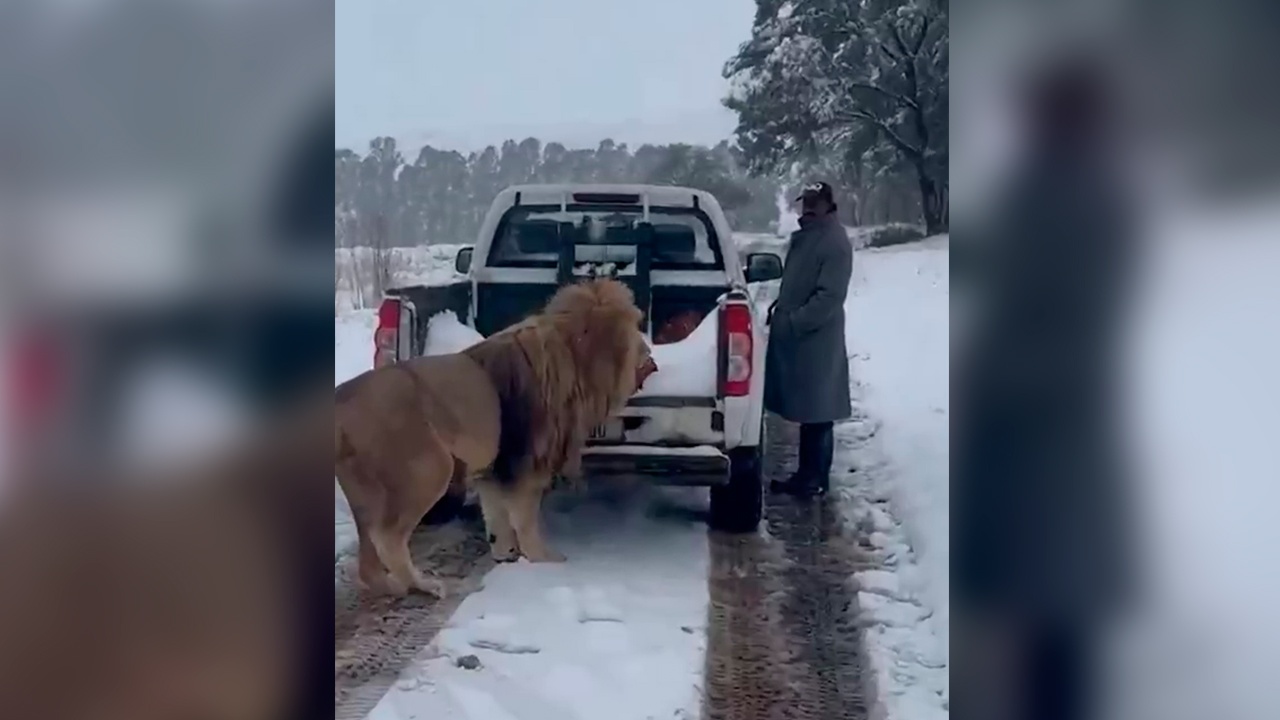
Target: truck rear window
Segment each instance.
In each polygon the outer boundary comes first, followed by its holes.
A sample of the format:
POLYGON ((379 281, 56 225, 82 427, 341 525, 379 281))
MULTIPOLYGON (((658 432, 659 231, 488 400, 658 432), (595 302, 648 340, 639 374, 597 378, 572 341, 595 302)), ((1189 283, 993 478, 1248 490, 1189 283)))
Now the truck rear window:
MULTIPOLYGON (((643 221, 642 209, 634 206, 607 207, 570 205, 565 211, 558 206, 517 206, 508 211, 499 225, 486 264, 495 267, 525 267, 554 268, 558 260, 561 226, 571 227, 575 235, 579 258, 624 263, 634 260, 637 225, 643 221)), ((651 208, 650 221, 654 228, 652 268, 674 270, 718 270, 724 267, 719 238, 706 214, 694 208, 651 208)))

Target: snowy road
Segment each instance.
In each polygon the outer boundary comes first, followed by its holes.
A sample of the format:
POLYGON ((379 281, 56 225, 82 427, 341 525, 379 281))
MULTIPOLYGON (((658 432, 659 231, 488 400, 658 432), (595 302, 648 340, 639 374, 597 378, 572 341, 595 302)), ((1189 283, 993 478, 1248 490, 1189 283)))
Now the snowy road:
MULTIPOLYGON (((338 644, 335 661, 335 720, 437 718, 498 720, 700 718, 882 718, 928 720, 947 717, 946 675, 947 246, 944 238, 897 248, 859 252, 847 310, 857 419, 841 428, 834 494, 824 504, 798 505, 787 498, 769 498, 765 530, 748 538, 709 535, 702 520, 706 491, 596 486, 586 496, 566 493, 547 498, 548 534, 570 560, 562 566, 494 565, 485 557, 481 527, 474 521, 423 529, 414 536, 414 558, 452 578, 455 595, 443 602, 356 600, 347 577, 352 528, 337 490, 338 644)), ((373 314, 348 311, 335 326, 337 382, 369 367, 373 314)), ((787 473, 793 441, 789 428, 770 421, 769 473, 787 473)))
MULTIPOLYGON (((769 497, 765 532, 752 536, 728 536, 705 531, 705 492, 635 486, 595 488, 587 496, 553 495, 548 500, 548 531, 553 542, 570 557, 563 566, 493 565, 483 558, 478 525, 469 534, 459 523, 418 532, 413 554, 450 576, 469 574, 472 582, 455 582, 454 588, 467 595, 460 605, 413 599, 357 609, 351 602, 341 624, 336 719, 562 720, 678 718, 716 720, 853 720, 867 717, 866 670, 851 579, 858 568, 859 546, 843 528, 838 500, 815 504, 769 497)), ((793 468, 794 430, 775 420, 769 424, 770 456, 767 479, 784 476, 793 468)))
POLYGON ((415 606, 410 612, 350 606, 349 616, 378 619, 340 637, 351 650, 347 677, 339 677, 338 718, 399 718, 517 719, 530 720, 608 717, 626 718, 671 717, 672 709, 687 709, 696 718, 707 601, 707 535, 694 509, 702 498, 647 488, 621 486, 599 489, 586 496, 567 493, 552 495, 545 506, 548 537, 570 560, 563 565, 493 564, 485 557, 480 526, 457 523, 417 532, 414 556, 452 575, 470 574, 472 583, 456 582, 458 591, 474 590, 457 607, 413 599, 394 604, 415 606), (462 669, 457 663, 470 655, 480 660, 480 669, 462 669), (441 625, 433 643, 414 658, 441 625), (385 691, 375 709, 368 701, 385 691), (393 617, 394 630, 388 633, 386 617, 393 617), (442 538, 432 545, 426 537, 442 538))
MULTIPOLYGON (((711 535, 710 599, 703 720, 855 720, 869 717, 870 667, 864 649, 852 576, 866 565, 867 555, 842 521, 838 497, 814 504, 770 495, 766 500, 766 530, 756 536, 711 535)), ((794 468, 797 428, 771 416, 767 421, 766 481, 785 478, 794 468)))

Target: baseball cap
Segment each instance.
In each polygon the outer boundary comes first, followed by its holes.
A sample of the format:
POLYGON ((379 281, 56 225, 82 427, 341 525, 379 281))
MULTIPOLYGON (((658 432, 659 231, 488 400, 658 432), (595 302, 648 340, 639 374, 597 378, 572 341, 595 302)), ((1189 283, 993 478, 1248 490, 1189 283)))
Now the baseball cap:
POLYGON ((820 181, 805 185, 799 196, 794 199, 798 202, 808 198, 821 199, 834 206, 834 194, 830 185, 825 182, 820 181))

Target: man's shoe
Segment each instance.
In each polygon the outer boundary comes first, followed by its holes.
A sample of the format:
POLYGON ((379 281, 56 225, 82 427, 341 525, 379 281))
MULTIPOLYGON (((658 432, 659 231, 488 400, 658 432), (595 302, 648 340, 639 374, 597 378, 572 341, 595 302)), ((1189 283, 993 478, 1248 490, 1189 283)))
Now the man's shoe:
POLYGON ((771 481, 770 492, 791 495, 802 498, 825 496, 829 489, 829 479, 833 459, 834 443, 833 425, 829 423, 801 425, 798 453, 799 457, 799 468, 786 481, 771 481))
POLYGON ((829 486, 834 453, 834 434, 832 426, 828 425, 822 432, 815 433, 813 440, 813 446, 814 457, 812 465, 815 469, 813 481, 807 491, 807 497, 819 497, 825 495, 829 490, 829 486))
POLYGON ((804 499, 819 498, 825 496, 828 491, 828 484, 825 482, 810 482, 796 486, 789 494, 797 498, 804 499))
POLYGON ((799 498, 809 498, 820 497, 826 494, 828 490, 828 483, 805 476, 794 475, 786 481, 773 481, 770 485, 771 492, 778 494, 784 494, 799 498))
POLYGON ((794 494, 798 488, 802 487, 808 484, 806 474, 798 470, 785 480, 772 480, 770 483, 770 492, 777 494, 794 494))
POLYGON ((820 497, 827 493, 829 486, 828 478, 822 477, 816 477, 806 474, 796 473, 784 481, 773 481, 770 485, 771 492, 778 494, 785 494, 800 498, 820 497))

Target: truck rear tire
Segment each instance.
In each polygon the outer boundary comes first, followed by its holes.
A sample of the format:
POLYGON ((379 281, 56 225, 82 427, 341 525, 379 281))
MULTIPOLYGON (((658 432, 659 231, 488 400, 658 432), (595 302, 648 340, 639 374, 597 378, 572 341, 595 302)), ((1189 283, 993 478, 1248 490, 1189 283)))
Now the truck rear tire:
POLYGON ((710 488, 710 500, 709 525, 714 530, 730 533, 755 533, 763 516, 763 467, 761 446, 737 448, 730 451, 730 476, 727 484, 710 488))

